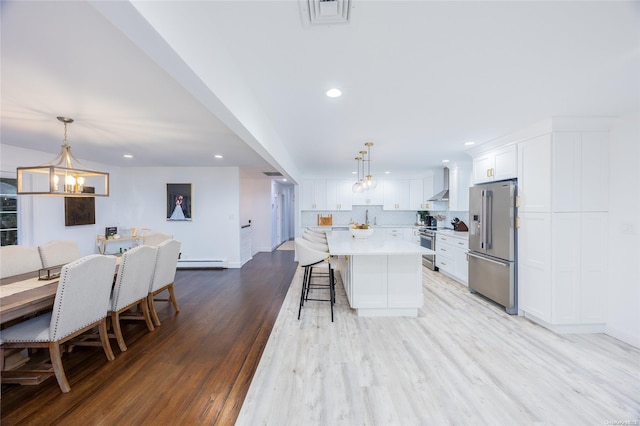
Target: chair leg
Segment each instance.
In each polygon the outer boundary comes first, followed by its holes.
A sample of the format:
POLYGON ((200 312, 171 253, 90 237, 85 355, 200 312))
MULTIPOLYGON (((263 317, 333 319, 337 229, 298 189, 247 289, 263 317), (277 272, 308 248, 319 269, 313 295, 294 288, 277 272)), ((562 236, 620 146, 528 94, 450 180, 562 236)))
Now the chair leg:
POLYGON ((49 342, 49 347, 50 357, 54 373, 58 382, 60 388, 63 393, 68 393, 70 390, 70 386, 67 380, 62 363, 61 356, 61 350, 59 342, 49 342))
POLYGON ((308 273, 306 289, 305 300, 308 300, 308 297, 310 289, 313 271, 313 267, 308 267, 308 273))
POLYGON ((171 302, 173 306, 176 313, 180 311, 175 294, 174 289, 174 285, 172 282, 168 287, 168 292, 169 290, 171 302))
POLYGON ((154 295, 153 293, 149 293, 147 301, 148 307, 149 309, 155 326, 160 326, 161 324, 156 309, 154 299, 154 295))
POLYGON ((142 313, 148 329, 150 331, 154 331, 154 327, 149 308, 147 298, 141 300, 138 305, 142 313))
POLYGON ((329 279, 330 297, 331 317, 331 321, 334 322, 334 312, 333 308, 335 300, 334 276, 334 271, 330 266, 329 271, 329 279))
POLYGON ((305 294, 305 290, 307 285, 309 268, 305 267, 301 292, 300 300, 299 305, 298 320, 300 319, 301 311, 303 304, 304 306, 305 294))
POLYGON ((123 352, 127 350, 127 347, 124 341, 121 329, 119 316, 119 312, 112 312, 111 315, 112 323, 112 327, 119 346, 121 351, 123 352))
POLYGON ((100 322, 99 327, 99 334, 102 345, 106 356, 108 361, 113 361, 115 358, 111 348, 108 336, 107 323, 107 318, 105 318, 100 322))

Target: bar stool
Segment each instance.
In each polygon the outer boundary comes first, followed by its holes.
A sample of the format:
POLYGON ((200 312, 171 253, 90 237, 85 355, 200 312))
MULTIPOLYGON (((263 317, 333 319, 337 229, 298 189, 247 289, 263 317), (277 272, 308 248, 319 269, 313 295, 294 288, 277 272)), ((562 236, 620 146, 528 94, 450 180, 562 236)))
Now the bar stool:
POLYGON ((316 301, 326 301, 330 303, 331 313, 331 321, 334 322, 333 306, 335 302, 335 282, 334 271, 330 261, 330 256, 328 251, 318 250, 317 245, 302 238, 296 238, 295 241, 297 256, 300 266, 305 268, 299 304, 298 321, 300 318, 301 310, 305 302, 309 300, 316 301), (309 292, 313 290, 325 289, 329 290, 329 299, 309 298, 309 292), (312 278, 328 278, 327 284, 312 281, 312 278), (314 269, 327 270, 323 273, 316 272, 314 277, 314 269))
POLYGON ((310 241, 317 243, 323 244, 327 245, 327 241, 326 236, 313 233, 307 230, 306 229, 303 233, 303 238, 310 241))

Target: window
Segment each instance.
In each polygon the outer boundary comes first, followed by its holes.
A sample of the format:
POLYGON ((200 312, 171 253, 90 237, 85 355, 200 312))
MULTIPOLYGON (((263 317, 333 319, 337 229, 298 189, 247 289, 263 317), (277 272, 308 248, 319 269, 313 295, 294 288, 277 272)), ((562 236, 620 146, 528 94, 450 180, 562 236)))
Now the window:
POLYGON ((1 245, 18 245, 18 239, 17 192, 17 183, 16 179, 8 178, 0 178, 0 195, 2 202, 2 207, 0 211, 0 218, 1 222, 0 231, 1 245))

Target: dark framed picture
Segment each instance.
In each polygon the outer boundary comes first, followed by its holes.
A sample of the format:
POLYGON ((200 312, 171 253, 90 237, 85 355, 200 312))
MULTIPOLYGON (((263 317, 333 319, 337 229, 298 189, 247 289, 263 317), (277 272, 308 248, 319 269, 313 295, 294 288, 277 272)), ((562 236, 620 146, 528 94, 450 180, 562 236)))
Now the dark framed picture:
POLYGON ((95 198, 65 197, 65 226, 75 226, 80 225, 95 224, 95 198))
POLYGON ((167 183, 167 201, 166 216, 167 220, 176 221, 190 221, 192 218, 192 185, 189 183, 167 183))

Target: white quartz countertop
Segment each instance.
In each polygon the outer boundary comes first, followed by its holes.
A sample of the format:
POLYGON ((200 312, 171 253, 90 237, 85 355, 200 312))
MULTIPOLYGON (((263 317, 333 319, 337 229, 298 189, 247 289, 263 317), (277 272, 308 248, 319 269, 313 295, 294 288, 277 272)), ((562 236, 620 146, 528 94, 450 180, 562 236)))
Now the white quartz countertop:
POLYGON ((330 253, 333 255, 387 255, 436 254, 433 250, 426 249, 417 244, 400 239, 392 237, 386 232, 377 232, 375 229, 373 234, 367 238, 359 239, 353 237, 349 231, 335 231, 327 232, 327 239, 330 253))
POLYGON ((446 229, 448 230, 438 230, 437 229, 436 234, 446 235, 464 239, 468 241, 469 233, 470 232, 459 232, 446 229))

